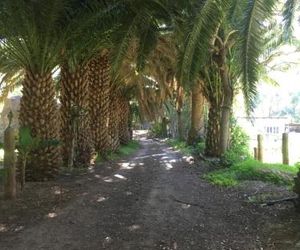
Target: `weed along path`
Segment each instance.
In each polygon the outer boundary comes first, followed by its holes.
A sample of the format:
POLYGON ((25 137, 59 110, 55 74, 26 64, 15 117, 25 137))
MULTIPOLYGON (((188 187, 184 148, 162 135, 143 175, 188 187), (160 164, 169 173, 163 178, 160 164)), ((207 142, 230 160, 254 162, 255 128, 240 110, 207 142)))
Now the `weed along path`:
MULTIPOLYGON (((208 169, 203 163, 193 163, 191 159, 184 157, 164 144, 153 140, 140 139, 141 148, 133 155, 121 160, 103 164, 82 175, 75 177, 66 177, 56 182, 50 183, 50 187, 44 188, 46 194, 52 203, 47 205, 41 201, 39 206, 19 201, 22 205, 27 204, 27 208, 15 208, 19 213, 14 216, 4 209, 3 200, 0 208, 5 210, 0 217, 0 249, 114 249, 118 250, 133 249, 178 249, 183 250, 196 249, 300 249, 300 230, 294 227, 300 226, 300 218, 294 211, 292 207, 278 206, 263 208, 255 204, 247 202, 247 195, 257 192, 257 188, 241 188, 223 189, 212 185, 199 177, 208 169), (59 194, 60 199, 55 196, 55 192, 59 194)), ((260 190, 266 188, 261 185, 260 190)))

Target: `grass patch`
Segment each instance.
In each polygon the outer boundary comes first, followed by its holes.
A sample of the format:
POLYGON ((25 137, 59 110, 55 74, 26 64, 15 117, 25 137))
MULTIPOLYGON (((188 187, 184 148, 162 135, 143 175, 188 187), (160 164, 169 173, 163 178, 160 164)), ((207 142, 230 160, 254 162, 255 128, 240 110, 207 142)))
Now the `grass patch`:
POLYGON ((140 146, 138 142, 133 140, 126 145, 121 145, 119 149, 115 152, 108 153, 108 154, 106 157, 106 159, 104 159, 99 155, 97 156, 96 161, 98 163, 104 162, 106 160, 117 160, 125 156, 126 156, 130 155, 134 153, 138 150, 140 146))
POLYGON ((182 154, 190 156, 191 155, 196 154, 203 153, 205 149, 205 144, 204 142, 200 142, 198 143, 194 146, 190 146, 184 141, 182 141, 174 139, 169 139, 166 143, 175 149, 181 152, 182 154))
POLYGON ((189 147, 185 141, 182 141, 174 139, 169 139, 166 143, 175 149, 186 155, 190 155, 193 153, 193 149, 190 145, 189 147))
POLYGON ((215 171, 205 175, 204 178, 208 180, 212 183, 221 186, 234 186, 238 185, 241 181, 254 180, 258 181, 269 182, 278 185, 293 186, 293 177, 296 176, 298 171, 299 171, 299 167, 295 166, 289 166, 281 164, 270 164, 262 163, 252 159, 249 159, 234 165, 232 167, 220 170, 215 171))

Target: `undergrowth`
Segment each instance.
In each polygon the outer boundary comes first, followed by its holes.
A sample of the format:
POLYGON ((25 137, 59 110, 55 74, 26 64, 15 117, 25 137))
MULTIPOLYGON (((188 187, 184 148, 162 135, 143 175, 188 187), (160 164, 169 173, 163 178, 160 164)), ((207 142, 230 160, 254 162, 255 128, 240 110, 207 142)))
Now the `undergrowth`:
POLYGON ((5 169, 1 168, 3 169, 0 169, 0 180, 4 178, 5 173, 5 169))
POLYGON ((115 152, 108 153, 106 156, 106 159, 105 159, 99 155, 97 156, 96 161, 98 163, 102 162, 106 160, 116 160, 122 158, 122 157, 130 155, 136 152, 138 149, 140 145, 139 144, 137 141, 132 140, 126 145, 121 145, 119 149, 115 152))
POLYGON ((205 143, 203 142, 199 142, 194 146, 189 146, 185 141, 181 141, 176 139, 169 139, 166 143, 175 149, 181 152, 182 154, 187 155, 193 155, 203 153, 205 149, 205 143))
POLYGON ((272 164, 262 163, 253 159, 247 159, 228 168, 219 170, 207 174, 203 177, 211 182, 211 183, 222 186, 234 186, 238 185, 242 181, 250 180, 268 182, 278 185, 283 185, 291 187, 293 184, 293 178, 297 173, 299 171, 299 167, 295 166, 291 166, 280 164, 272 164))

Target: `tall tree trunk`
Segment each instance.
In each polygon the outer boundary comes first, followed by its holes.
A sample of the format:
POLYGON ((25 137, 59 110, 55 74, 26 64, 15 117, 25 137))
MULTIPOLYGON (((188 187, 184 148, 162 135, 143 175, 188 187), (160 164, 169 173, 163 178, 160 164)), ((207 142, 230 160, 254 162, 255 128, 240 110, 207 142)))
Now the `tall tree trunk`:
POLYGON ((70 165, 72 155, 74 155, 74 166, 88 166, 90 163, 92 153, 92 149, 90 133, 91 133, 90 127, 89 102, 89 93, 88 64, 80 65, 75 69, 70 69, 67 65, 63 65, 61 69, 61 122, 62 120, 61 129, 61 136, 63 143, 63 153, 65 165, 70 165), (76 129, 74 129, 74 123, 76 123, 76 129), (77 139, 74 141, 74 136, 77 139))
POLYGON ((181 110, 177 110, 177 119, 178 125, 177 123, 178 129, 178 139, 180 140, 184 140, 184 130, 183 125, 182 110, 180 109, 181 110))
POLYGON ((222 49, 220 55, 220 62, 219 64, 221 81, 222 83, 223 97, 221 110, 221 117, 220 138, 220 155, 222 155, 227 151, 229 147, 230 137, 230 120, 232 111, 233 99, 233 88, 232 88, 229 76, 229 72, 228 68, 226 64, 226 49, 222 49))
MULTIPOLYGON (((33 137, 37 137, 43 140, 59 140, 59 125, 58 106, 55 97, 55 85, 52 78, 51 72, 41 75, 32 73, 27 70, 23 84, 22 96, 20 104, 20 114, 19 118, 21 127, 29 127, 33 137)), ((37 181, 44 181, 55 177, 61 165, 60 149, 55 146, 44 146, 30 153, 28 161, 26 173, 27 179, 37 181)))
POLYGON ((129 119, 130 115, 130 105, 128 100, 124 97, 120 95, 118 99, 119 111, 120 111, 119 115, 120 119, 119 128, 119 133, 120 143, 123 144, 128 144, 131 138, 130 133, 129 123, 130 123, 129 119))
POLYGON ((202 90, 200 83, 197 82, 193 87, 192 90, 192 100, 191 121, 191 127, 188 136, 188 141, 187 141, 189 145, 193 145, 197 140, 199 138, 200 132, 204 125, 203 123, 204 105, 204 100, 205 100, 203 95, 202 90))
POLYGON ((208 156, 214 157, 218 157, 219 155, 219 149, 220 129, 220 108, 216 105, 211 105, 209 111, 208 123, 207 130, 206 142, 205 153, 208 156))
POLYGON ((176 105, 177 119, 178 135, 178 139, 180 140, 184 140, 184 130, 182 114, 184 98, 184 91, 182 87, 178 84, 177 88, 176 105))
POLYGON ((167 129, 168 123, 168 119, 166 117, 162 117, 161 120, 161 129, 162 137, 164 138, 168 137, 168 127, 167 129))
POLYGON ((92 137, 96 152, 105 155, 109 149, 109 136, 108 129, 110 97, 110 88, 111 84, 110 71, 109 55, 107 51, 105 51, 101 54, 99 54, 90 61, 90 84, 90 108, 92 124, 91 123, 92 137))
POLYGON ((118 111, 118 96, 116 88, 111 91, 110 100, 109 119, 108 127, 110 139, 109 142, 110 143, 109 147, 111 151, 115 151, 119 148, 120 144, 119 133, 119 126, 120 120, 119 122, 120 117, 118 111))

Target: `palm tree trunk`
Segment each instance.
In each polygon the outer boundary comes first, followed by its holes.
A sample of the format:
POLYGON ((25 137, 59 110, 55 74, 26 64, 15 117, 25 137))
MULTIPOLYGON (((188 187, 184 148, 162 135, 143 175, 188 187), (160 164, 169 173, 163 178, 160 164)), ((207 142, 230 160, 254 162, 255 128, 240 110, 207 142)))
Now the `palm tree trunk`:
POLYGON ((201 87, 200 83, 197 83, 193 86, 192 91, 192 100, 191 121, 191 127, 188 135, 188 139, 187 143, 192 146, 197 140, 199 138, 200 132, 204 125, 203 124, 204 103, 204 96, 203 96, 201 87))
POLYGON ((219 155, 219 149, 220 129, 220 108, 216 105, 211 105, 209 111, 208 124, 206 138, 206 142, 205 153, 207 156, 214 157, 218 157, 219 155))
POLYGON ((178 135, 178 139, 180 140, 184 140, 184 132, 183 123, 182 114, 182 110, 180 109, 181 110, 177 110, 177 119, 178 135))
MULTIPOLYGON (((37 137, 42 140, 59 140, 59 125, 58 106, 55 97, 56 94, 55 89, 55 85, 52 78, 51 72, 42 75, 34 74, 27 70, 23 84, 22 97, 20 104, 20 114, 19 118, 21 127, 29 127, 33 137, 37 137)), ((27 180, 42 181, 50 179, 56 176, 61 165, 60 149, 56 146, 44 146, 30 153, 26 171, 27 180)))
POLYGON ((177 118, 178 136, 179 140, 184 140, 184 129, 182 115, 183 106, 184 98, 184 91, 182 87, 178 84, 177 89, 176 106, 177 118))
POLYGON ((110 139, 109 141, 110 143, 109 147, 111 151, 115 151, 119 148, 120 144, 119 133, 119 123, 120 123, 119 119, 119 115, 117 111, 118 107, 118 96, 116 93, 117 90, 115 89, 111 91, 110 103, 109 116, 109 127, 108 125, 110 139))
POLYGON ((62 120, 61 129, 61 136, 63 144, 63 153, 65 165, 70 165, 70 162, 73 160, 75 166, 88 166, 90 163, 92 151, 90 131, 89 100, 89 83, 88 74, 89 70, 87 65, 79 65, 76 69, 72 70, 66 65, 63 65, 61 69, 61 122, 62 120), (77 123, 77 132, 74 128, 74 123, 77 123), (71 145, 74 143, 74 138, 76 136, 75 145, 71 145), (73 155, 75 159, 68 159, 73 155), (75 150, 75 154, 71 151, 75 150))
POLYGON ((130 133, 129 122, 130 110, 130 106, 129 102, 125 97, 121 96, 120 95, 118 99, 119 111, 120 111, 119 115, 120 119, 119 128, 119 133, 120 143, 123 144, 128 144, 131 138, 130 133))
POLYGON ((228 68, 226 64, 226 49, 222 49, 219 57, 220 59, 219 67, 220 69, 220 75, 222 84, 223 96, 221 116, 220 138, 220 155, 222 155, 227 151, 229 147, 230 137, 230 121, 233 102, 233 88, 232 88, 229 76, 229 72, 228 68))
POLYGON ((111 84, 110 71, 109 55, 108 52, 104 52, 98 55, 90 61, 89 68, 90 66, 90 74, 89 76, 91 85, 90 86, 90 106, 91 118, 92 122, 91 127, 93 141, 96 152, 100 153, 105 156, 109 148, 109 139, 108 126, 109 116, 110 94, 110 88, 111 84))

